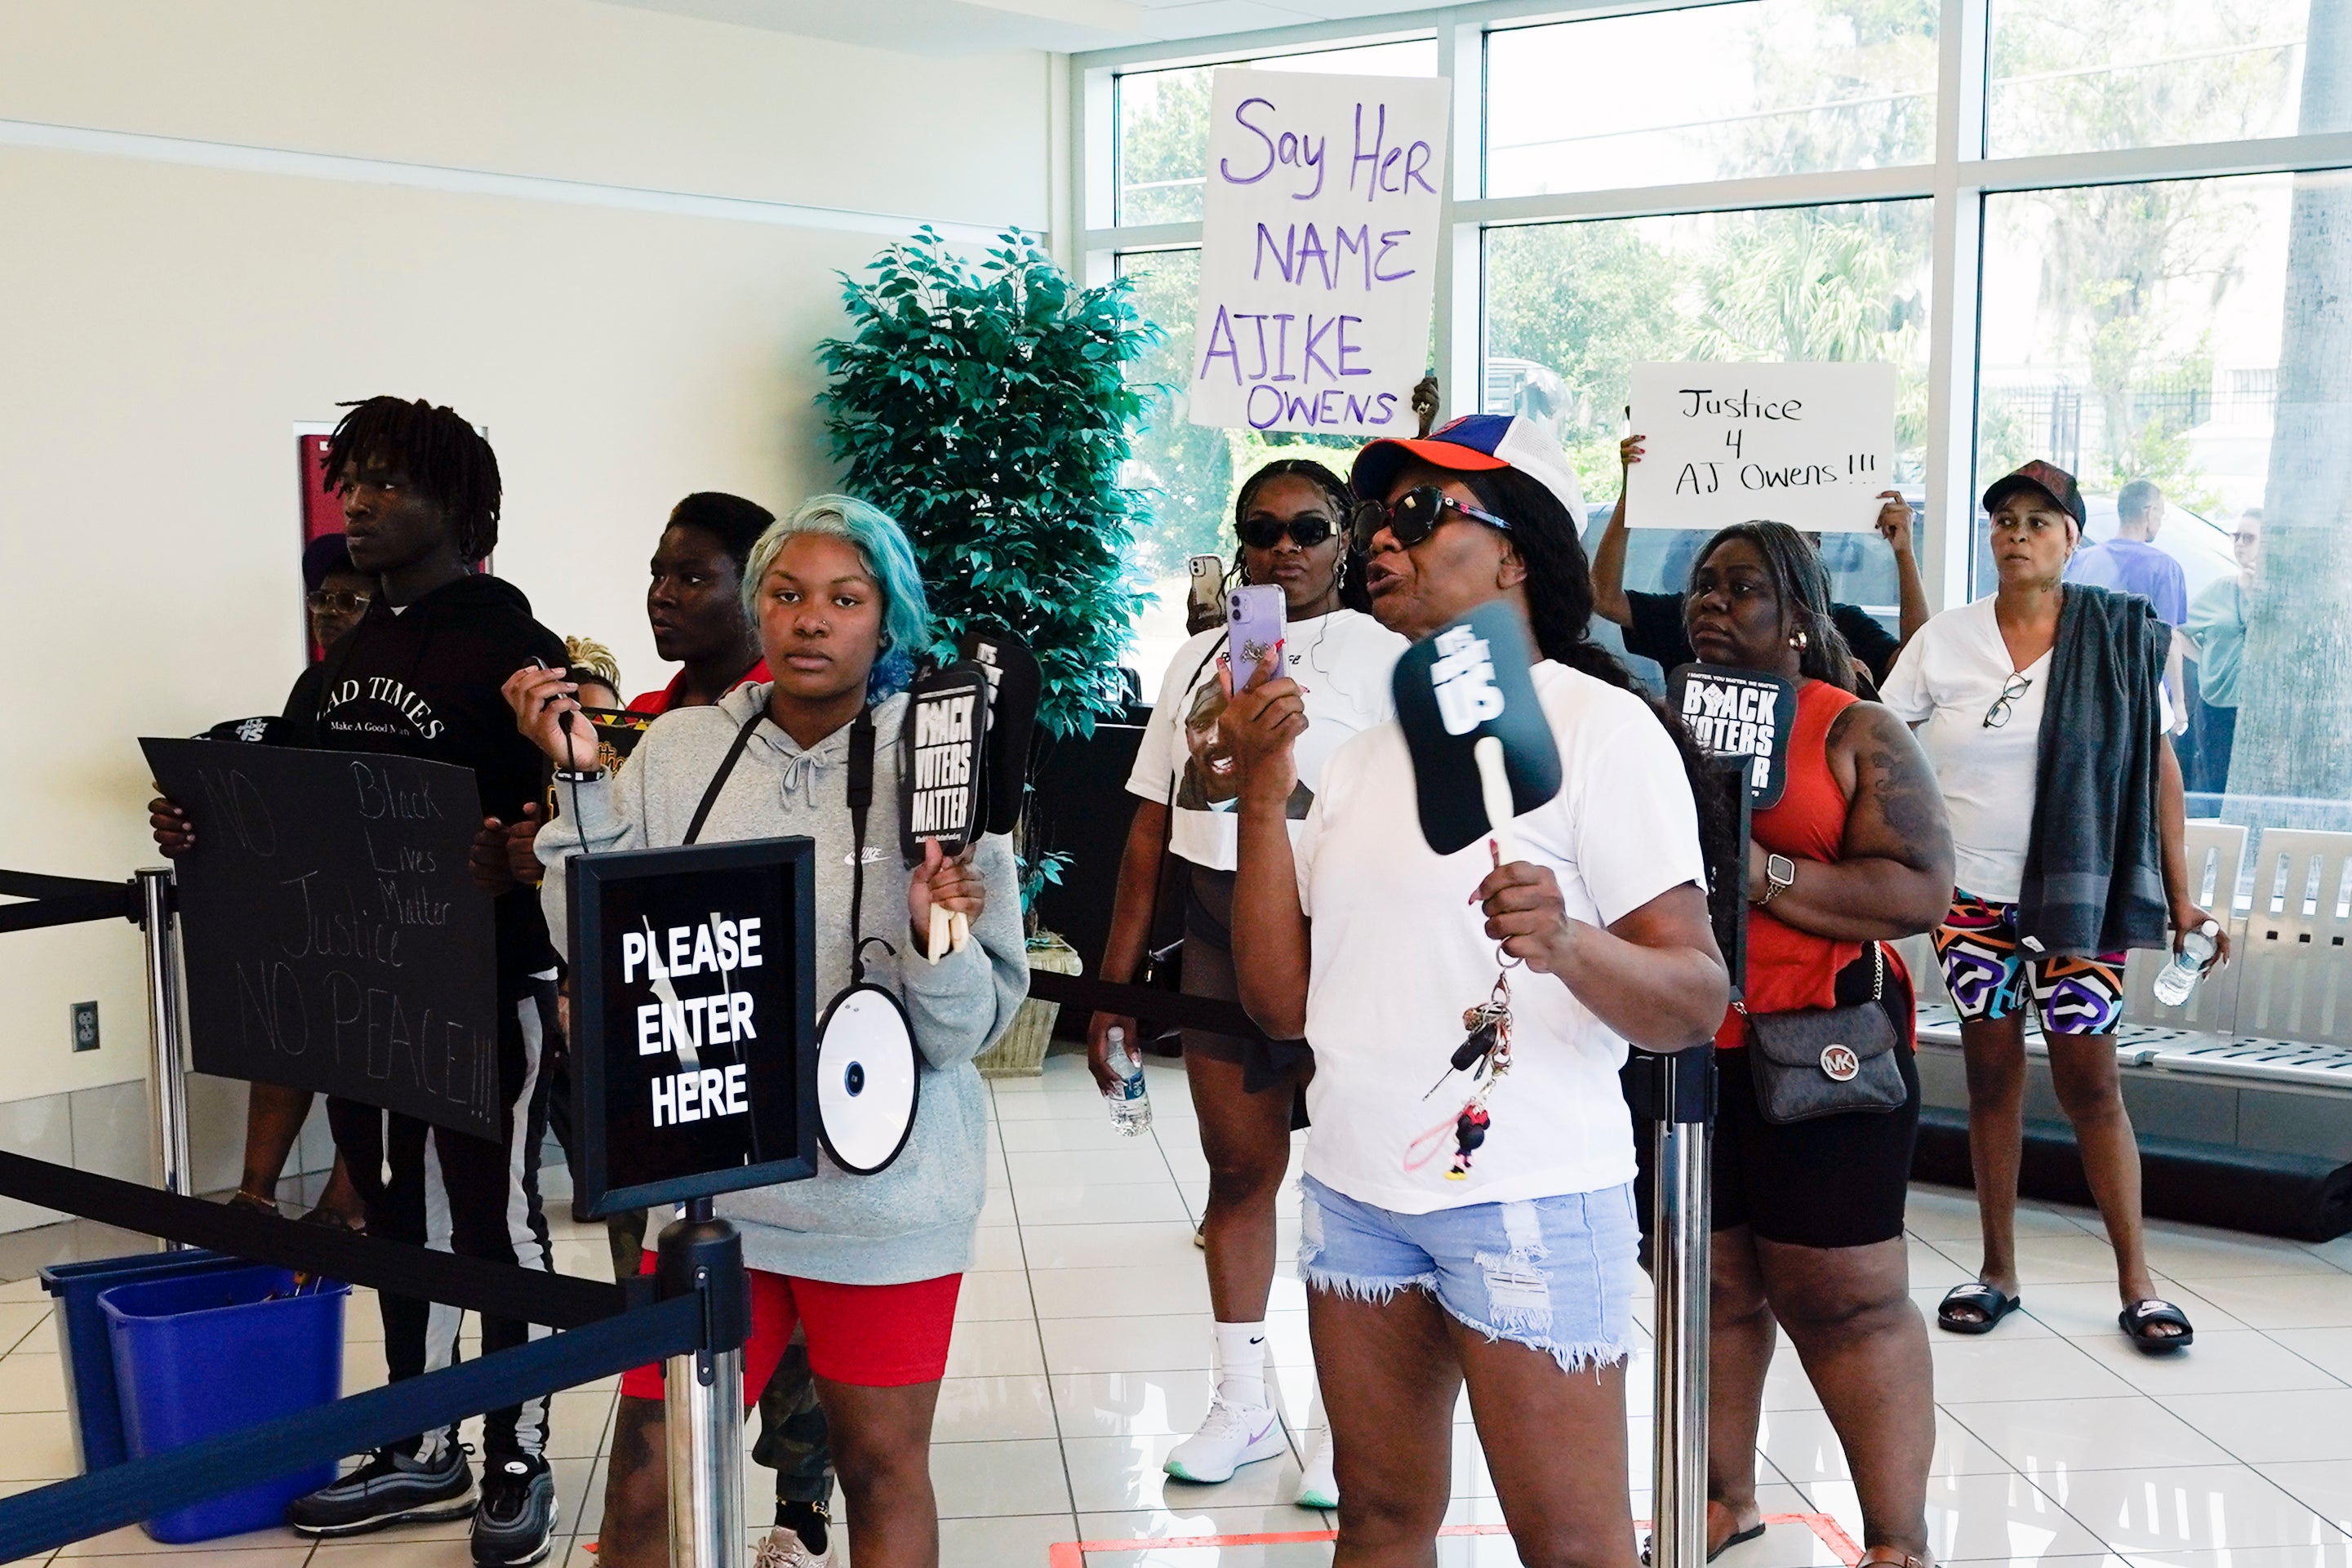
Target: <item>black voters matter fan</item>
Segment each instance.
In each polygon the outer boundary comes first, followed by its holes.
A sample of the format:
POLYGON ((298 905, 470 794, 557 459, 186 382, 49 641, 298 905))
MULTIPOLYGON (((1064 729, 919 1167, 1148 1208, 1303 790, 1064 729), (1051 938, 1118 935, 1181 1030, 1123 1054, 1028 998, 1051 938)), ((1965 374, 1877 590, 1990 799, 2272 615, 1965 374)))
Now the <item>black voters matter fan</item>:
MULTIPOLYGON (((958 856, 982 831, 982 779, 991 684, 987 674, 977 663, 961 661, 920 674, 911 685, 902 734, 899 779, 902 855, 910 868, 924 862, 927 841, 936 841, 943 856, 958 856)), ((927 956, 935 962, 951 940, 951 922, 946 910, 933 907, 927 956)))
POLYGON ((1669 700, 1701 751, 1718 758, 1748 759, 1747 773, 1751 807, 1759 811, 1778 804, 1787 783, 1787 739, 1795 718, 1797 685, 1777 674, 1701 663, 1681 665, 1668 676, 1669 700))
POLYGON ((1489 601, 1416 643, 1400 658, 1391 678, 1395 709, 1412 757, 1422 832, 1433 852, 1447 856, 1492 833, 1507 862, 1514 858, 1510 821, 1549 802, 1561 788, 1562 768, 1556 742, 1533 685, 1528 643, 1519 615, 1506 604, 1489 601))
POLYGON ((1042 687, 1042 671, 1028 646, 1008 632, 968 632, 959 645, 961 661, 979 666, 988 677, 991 692, 987 713, 982 815, 986 833, 1010 834, 1018 827, 1025 790, 1028 758, 1042 687))

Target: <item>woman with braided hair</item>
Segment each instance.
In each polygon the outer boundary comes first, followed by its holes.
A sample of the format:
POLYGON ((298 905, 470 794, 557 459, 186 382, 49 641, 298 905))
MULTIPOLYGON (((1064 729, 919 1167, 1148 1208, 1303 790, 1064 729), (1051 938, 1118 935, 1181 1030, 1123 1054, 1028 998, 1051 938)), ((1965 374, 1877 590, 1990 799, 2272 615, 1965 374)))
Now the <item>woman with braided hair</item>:
MULTIPOLYGON (((1227 1479, 1238 1466, 1285 1454, 1289 1447, 1266 1388, 1265 1321, 1276 1263, 1276 1206, 1313 1060, 1296 1039, 1252 1040, 1186 1029, 1182 1052, 1211 1178, 1202 1230, 1215 1328, 1218 1375, 1205 1422, 1165 1460, 1171 1477, 1209 1484, 1227 1479)), ((1118 983, 1138 977, 1162 885, 1183 910, 1182 990, 1230 1002, 1235 996, 1228 931, 1234 876, 1236 773, 1216 733, 1227 687, 1220 679, 1226 637, 1223 621, 1187 642, 1171 664, 1127 786, 1139 800, 1127 839, 1101 974, 1118 983)), ((1312 800, 1322 759, 1352 735, 1390 717, 1390 674, 1403 641, 1342 601, 1351 559, 1343 532, 1351 497, 1340 477, 1313 460, 1286 459, 1262 467, 1243 485, 1234 507, 1242 581, 1280 587, 1287 612, 1281 658, 1304 689, 1311 732, 1301 741, 1298 778, 1284 812, 1295 827, 1312 800)), ((1089 1064, 1107 1092, 1112 1082, 1109 1034, 1116 1028, 1130 1051, 1139 1042, 1135 1019, 1097 1012, 1089 1022, 1089 1064)), ((1305 1507, 1332 1506, 1327 1447, 1310 1454, 1296 1499, 1305 1507)))
POLYGON ((1294 841, 1281 818, 1305 722, 1300 684, 1269 664, 1233 695, 1221 727, 1241 778, 1233 947, 1242 1003, 1268 1035, 1303 1035, 1315 1051, 1299 1251, 1318 1376, 1335 1444, 1339 1568, 1431 1560, 1451 1490, 1453 1413, 1465 1385, 1505 1520, 1526 1562, 1633 1568, 1633 1542, 1625 1442, 1625 1376, 1637 1281, 1633 1131, 1617 1077, 1630 1041, 1671 1051, 1708 1037, 1728 992, 1708 915, 1691 752, 1676 721, 1636 693, 1622 666, 1586 639, 1592 590, 1573 521, 1576 485, 1557 443, 1519 417, 1460 418, 1422 440, 1374 442, 1352 470, 1373 613, 1393 632, 1423 638, 1486 602, 1518 613, 1541 657, 1532 681, 1563 763, 1559 795, 1513 823, 1519 858, 1503 864, 1484 841, 1441 857, 1415 832, 1415 780, 1404 735, 1393 721, 1362 732, 1326 762, 1316 803, 1294 841), (1472 1013, 1484 1019, 1507 1076, 1448 1071, 1472 1013))

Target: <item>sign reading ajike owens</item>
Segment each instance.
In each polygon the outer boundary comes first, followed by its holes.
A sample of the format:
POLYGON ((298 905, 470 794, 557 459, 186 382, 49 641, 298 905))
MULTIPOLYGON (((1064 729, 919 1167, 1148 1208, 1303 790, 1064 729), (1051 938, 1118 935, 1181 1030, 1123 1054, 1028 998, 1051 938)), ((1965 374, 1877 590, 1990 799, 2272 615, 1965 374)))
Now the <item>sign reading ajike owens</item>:
POLYGON ((482 814, 471 769, 413 758, 207 741, 147 738, 140 742, 163 792, 186 809, 197 831, 194 849, 175 861, 194 1067, 211 1074, 322 1091, 484 1138, 496 1136, 499 1090, 493 902, 473 885, 467 853, 482 814))
POLYGON ((1202 425, 1381 435, 1414 428, 1410 392, 1426 371, 1452 83, 1445 78, 1335 76, 1226 68, 1214 72, 1189 419, 1202 425))

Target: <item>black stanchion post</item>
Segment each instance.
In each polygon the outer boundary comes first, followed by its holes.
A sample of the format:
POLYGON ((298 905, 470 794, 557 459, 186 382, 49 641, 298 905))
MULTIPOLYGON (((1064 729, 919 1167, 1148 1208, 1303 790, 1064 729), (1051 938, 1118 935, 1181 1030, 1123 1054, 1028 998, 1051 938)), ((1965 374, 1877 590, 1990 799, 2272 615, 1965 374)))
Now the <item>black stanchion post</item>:
POLYGON ((705 1333, 701 1350, 669 1358, 666 1370, 665 1408, 672 1568, 736 1568, 746 1552, 742 1481, 743 1383, 742 1349, 750 1329, 750 1301, 740 1237, 729 1223, 715 1217, 710 1197, 690 1200, 686 1217, 668 1225, 658 1238, 656 1280, 661 1299, 697 1293, 703 1301, 705 1333))
MULTIPOLYGON (((161 1190, 182 1196, 192 1196, 186 1090, 186 1056, 181 1021, 177 956, 172 904, 173 874, 168 867, 150 867, 137 872, 140 916, 144 936, 146 985, 151 1032, 151 1115, 155 1145, 154 1179, 161 1190)), ((166 1250, 177 1248, 177 1242, 160 1242, 166 1250)))
POLYGON ((1709 1043, 1649 1058, 1656 1093, 1652 1228, 1655 1305, 1653 1547, 1654 1568, 1703 1568, 1706 1555, 1710 1146, 1716 1088, 1713 1046, 1709 1043))

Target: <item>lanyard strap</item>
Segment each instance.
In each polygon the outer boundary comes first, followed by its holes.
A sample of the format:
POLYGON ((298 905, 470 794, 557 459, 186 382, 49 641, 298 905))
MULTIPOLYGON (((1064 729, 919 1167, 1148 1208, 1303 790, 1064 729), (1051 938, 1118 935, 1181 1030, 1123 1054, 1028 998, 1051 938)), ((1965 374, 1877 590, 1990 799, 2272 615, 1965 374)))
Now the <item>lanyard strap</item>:
MULTIPOLYGON (((852 725, 845 795, 852 818, 854 838, 851 925, 853 939, 853 981, 863 984, 862 898, 867 821, 874 792, 876 728, 870 706, 862 707, 852 725)), ((706 788, 681 843, 694 845, 754 730, 767 716, 763 706, 746 719, 706 788)))

